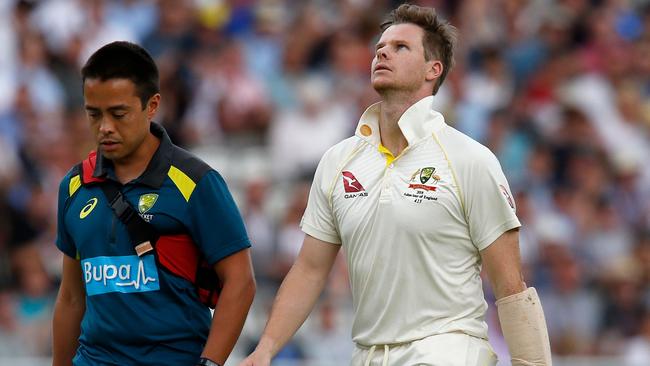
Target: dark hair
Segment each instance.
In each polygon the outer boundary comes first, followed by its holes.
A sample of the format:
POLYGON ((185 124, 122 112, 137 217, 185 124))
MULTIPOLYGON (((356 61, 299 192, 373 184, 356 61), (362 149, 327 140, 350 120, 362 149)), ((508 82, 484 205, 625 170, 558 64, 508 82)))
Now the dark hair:
POLYGON ((434 58, 440 60, 443 66, 442 72, 433 89, 433 95, 435 95, 454 63, 453 57, 457 36, 457 32, 456 28, 438 16, 434 8, 420 6, 408 4, 402 4, 397 8, 390 12, 380 27, 383 32, 392 25, 408 23, 414 24, 420 27, 424 30, 423 43, 425 60, 428 61, 434 58))
POLYGON ((92 54, 84 66, 81 71, 83 81, 90 78, 97 78, 103 81, 111 79, 126 79, 130 80, 135 84, 137 96, 140 98, 143 110, 145 108, 149 99, 154 95, 159 92, 159 76, 158 69, 154 61, 147 51, 140 46, 131 42, 121 41, 117 41, 105 45, 92 54))

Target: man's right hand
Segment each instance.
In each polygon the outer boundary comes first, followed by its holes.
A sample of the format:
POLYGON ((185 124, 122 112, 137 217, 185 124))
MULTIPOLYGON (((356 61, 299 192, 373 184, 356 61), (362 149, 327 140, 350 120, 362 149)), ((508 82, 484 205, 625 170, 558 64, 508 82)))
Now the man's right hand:
POLYGON ((270 366, 271 362, 271 355, 265 352, 258 351, 256 350, 240 363, 239 366, 270 366))

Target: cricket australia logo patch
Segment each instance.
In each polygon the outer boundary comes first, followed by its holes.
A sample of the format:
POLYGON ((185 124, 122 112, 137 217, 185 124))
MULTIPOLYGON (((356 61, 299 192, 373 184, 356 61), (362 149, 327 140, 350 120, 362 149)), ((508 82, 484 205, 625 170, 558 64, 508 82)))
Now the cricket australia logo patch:
POLYGON ((423 201, 434 201, 438 198, 432 193, 437 191, 437 185, 441 178, 435 173, 436 169, 435 167, 425 167, 417 170, 411 175, 408 186, 409 190, 403 194, 404 196, 412 199, 416 203, 420 203, 423 201))
POLYGON ((158 272, 155 263, 155 258, 151 255, 147 255, 141 258, 136 255, 129 256, 117 256, 113 257, 103 256, 86 259, 81 261, 83 276, 86 287, 87 296, 116 292, 126 293, 156 291, 160 289, 158 272))
POLYGON ((153 214, 146 214, 155 204, 158 198, 158 194, 152 193, 147 193, 149 194, 144 194, 140 196, 138 204, 138 211, 145 221, 150 222, 153 217, 153 214))
POLYGON ((344 190, 346 193, 343 197, 347 199, 350 198, 363 197, 367 197, 368 195, 364 188, 355 176, 351 172, 347 171, 343 171, 342 175, 344 190))

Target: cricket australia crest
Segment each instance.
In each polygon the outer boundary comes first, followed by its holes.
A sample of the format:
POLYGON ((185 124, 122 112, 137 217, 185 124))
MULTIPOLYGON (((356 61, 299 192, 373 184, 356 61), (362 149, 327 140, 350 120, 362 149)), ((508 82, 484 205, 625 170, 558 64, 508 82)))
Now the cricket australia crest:
POLYGON ((143 214, 149 211, 155 204, 158 198, 158 194, 150 193, 149 194, 145 194, 141 195, 138 204, 138 209, 140 214, 143 214))

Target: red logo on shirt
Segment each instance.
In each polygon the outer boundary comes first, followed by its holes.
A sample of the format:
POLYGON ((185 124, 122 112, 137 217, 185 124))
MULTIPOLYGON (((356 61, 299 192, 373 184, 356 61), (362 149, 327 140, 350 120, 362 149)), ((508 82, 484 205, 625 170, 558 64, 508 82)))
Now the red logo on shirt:
POLYGON ((514 210, 515 208, 514 202, 510 194, 506 188, 505 186, 500 184, 499 186, 501 190, 502 193, 506 199, 511 208, 514 210))
POLYGON ((360 183, 352 173, 348 171, 344 171, 342 172, 343 180, 343 184, 345 192, 348 193, 362 192, 366 190, 363 187, 360 183))
POLYGON ((422 184, 409 184, 408 188, 414 189, 418 190, 416 189, 431 191, 436 191, 437 187, 433 186, 429 186, 422 184))

